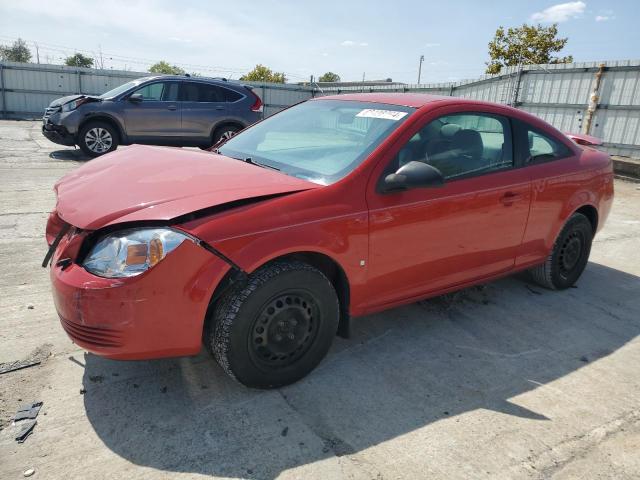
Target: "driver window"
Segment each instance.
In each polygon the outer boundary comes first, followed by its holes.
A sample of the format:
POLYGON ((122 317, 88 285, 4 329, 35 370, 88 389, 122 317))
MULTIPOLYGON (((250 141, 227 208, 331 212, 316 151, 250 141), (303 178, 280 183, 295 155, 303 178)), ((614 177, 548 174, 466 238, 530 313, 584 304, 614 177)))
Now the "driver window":
POLYGON ((411 161, 419 161, 427 163, 438 169, 446 179, 453 180, 462 177, 480 175, 513 167, 513 159, 510 126, 507 118, 495 115, 478 113, 463 113, 444 116, 432 121, 415 134, 400 151, 395 160, 396 170, 411 161))

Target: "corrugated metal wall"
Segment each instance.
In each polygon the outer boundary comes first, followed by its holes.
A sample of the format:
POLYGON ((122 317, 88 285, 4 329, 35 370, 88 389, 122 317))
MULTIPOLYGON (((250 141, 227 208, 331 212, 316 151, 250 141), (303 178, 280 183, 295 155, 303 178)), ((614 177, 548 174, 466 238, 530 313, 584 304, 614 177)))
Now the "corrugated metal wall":
MULTIPOLYGON (((530 65, 523 68, 511 67, 496 76, 483 76, 474 80, 437 84, 324 87, 322 91, 315 87, 295 85, 247 82, 253 85, 265 104, 265 117, 287 107, 315 96, 359 92, 391 91, 402 92, 420 92, 442 95, 449 95, 515 105, 544 119, 563 131, 582 132, 590 95, 595 85, 595 77, 600 65, 605 64, 599 92, 600 100, 592 120, 590 134, 603 139, 609 153, 640 157, 640 61, 609 61, 550 65, 530 65)), ((0 63, 0 117, 38 118, 51 101, 61 96, 77 93, 99 94, 132 79, 148 75, 147 73, 89 69, 65 66, 12 63, 0 63)))
MULTIPOLYGON (((0 118, 39 118, 51 101, 63 96, 84 93, 82 94, 98 95, 129 81, 138 78, 151 75, 145 72, 102 70, 54 65, 0 62, 0 118)), ((265 116, 268 116, 289 106, 312 97, 314 89, 295 85, 287 85, 256 82, 245 82, 255 87, 255 92, 263 99, 265 116)))
POLYGON ((387 91, 420 92, 456 96, 513 105, 540 117, 562 131, 578 133, 583 132, 589 99, 596 82, 595 77, 600 65, 605 65, 599 92, 599 102, 591 123, 590 134, 603 139, 607 150, 613 154, 640 157, 640 61, 621 61, 590 62, 554 65, 535 65, 525 66, 520 70, 516 67, 507 68, 498 76, 484 76, 474 80, 439 84, 360 87, 356 86, 324 88, 322 95, 341 93, 387 91))

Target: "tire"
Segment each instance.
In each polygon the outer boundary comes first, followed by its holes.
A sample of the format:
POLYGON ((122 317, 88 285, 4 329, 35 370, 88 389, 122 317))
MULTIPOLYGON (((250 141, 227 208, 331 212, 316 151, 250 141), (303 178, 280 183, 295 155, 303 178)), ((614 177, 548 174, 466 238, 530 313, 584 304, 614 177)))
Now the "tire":
POLYGON ((529 274, 536 283, 548 289, 559 290, 571 287, 579 279, 587 264, 591 248, 593 236, 593 227, 587 217, 579 213, 574 213, 569 219, 558 236, 551 252, 544 263, 529 270, 529 274))
POLYGON ((211 140, 213 141, 212 145, 214 145, 221 141, 222 139, 226 139, 230 138, 242 129, 240 127, 232 125, 223 125, 215 130, 211 140))
POLYGON ((83 152, 90 157, 94 158, 113 151, 119 146, 119 135, 116 129, 111 124, 104 122, 96 121, 94 122, 89 122, 80 129, 78 137, 78 144, 83 152))
POLYGON ((205 342, 219 364, 229 376, 245 386, 256 388, 275 388, 293 383, 310 373, 326 355, 337 332, 339 316, 339 305, 336 293, 331 283, 323 273, 310 265, 297 261, 277 261, 259 269, 221 298, 214 310, 205 333, 205 342))

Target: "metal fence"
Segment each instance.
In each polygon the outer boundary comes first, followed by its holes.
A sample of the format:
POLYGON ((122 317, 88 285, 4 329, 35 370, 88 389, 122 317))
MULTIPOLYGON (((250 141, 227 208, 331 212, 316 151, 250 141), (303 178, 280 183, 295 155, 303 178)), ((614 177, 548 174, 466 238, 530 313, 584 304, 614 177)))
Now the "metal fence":
MULTIPOLYGON (((640 61, 606 61, 555 65, 535 65, 507 68, 499 75, 457 82, 413 85, 341 86, 323 87, 322 92, 315 86, 308 86, 249 82, 264 101, 264 115, 268 116, 286 107, 315 96, 359 92, 393 91, 406 92, 420 92, 469 98, 514 105, 542 118, 563 131, 588 133, 605 140, 605 146, 610 153, 640 158, 640 61)), ((149 75, 143 72, 100 70, 63 66, 0 62, 0 116, 7 118, 38 118, 51 101, 61 96, 79 93, 100 94, 134 78, 149 75)))
MULTIPOLYGON (((98 95, 134 79, 151 75, 147 72, 116 71, 54 65, 6 62, 0 62, 0 118, 39 118, 51 101, 63 96, 78 94, 98 95)), ((314 89, 301 86, 258 82, 245 82, 255 87, 255 91, 264 102, 264 115, 268 116, 291 105, 312 97, 314 89)))
POLYGON ((591 62, 554 65, 529 65, 522 68, 510 67, 498 76, 482 76, 478 79, 450 83, 361 87, 356 86, 323 88, 322 95, 380 91, 417 92, 462 97, 512 105, 536 115, 565 132, 586 133, 603 139, 608 153, 640 158, 640 61, 619 61, 591 62))

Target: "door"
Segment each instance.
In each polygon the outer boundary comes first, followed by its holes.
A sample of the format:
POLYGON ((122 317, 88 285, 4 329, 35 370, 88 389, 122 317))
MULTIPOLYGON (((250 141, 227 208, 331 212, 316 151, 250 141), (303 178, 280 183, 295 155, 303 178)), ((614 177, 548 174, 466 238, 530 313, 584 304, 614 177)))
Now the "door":
POLYGON ((123 99, 124 122, 128 136, 133 141, 141 142, 159 140, 169 137, 180 137, 181 123, 180 105, 178 101, 179 81, 160 81, 147 84, 134 91, 127 98, 123 99), (129 98, 134 94, 142 94, 142 101, 132 102, 129 98))
POLYGON ((382 176, 394 172, 409 161, 424 161, 439 169, 445 178, 443 187, 419 188, 399 192, 382 194, 372 184, 367 195, 370 217, 369 295, 372 301, 368 308, 380 307, 511 270, 525 230, 530 201, 530 183, 523 169, 514 168, 513 142, 510 119, 490 112, 455 112, 456 107, 450 107, 442 112, 454 111, 417 126, 416 132, 388 162, 382 176))
POLYGON ((226 117, 228 108, 225 95, 225 89, 216 85, 205 83, 187 81, 183 83, 180 95, 182 111, 182 128, 183 134, 187 137, 193 137, 204 140, 208 140, 211 138, 213 125, 222 117, 226 117))

